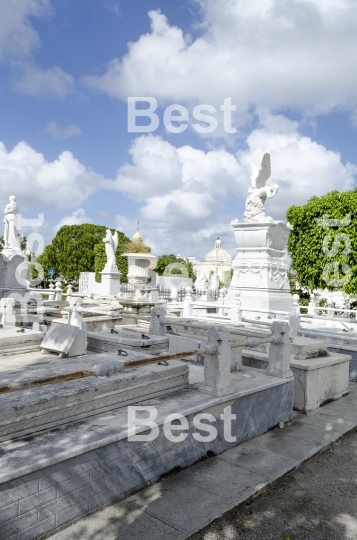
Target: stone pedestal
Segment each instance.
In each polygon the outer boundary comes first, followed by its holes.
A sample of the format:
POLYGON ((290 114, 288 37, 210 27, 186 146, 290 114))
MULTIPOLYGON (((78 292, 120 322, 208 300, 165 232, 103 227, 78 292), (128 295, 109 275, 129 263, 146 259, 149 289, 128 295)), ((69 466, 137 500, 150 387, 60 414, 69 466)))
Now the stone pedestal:
POLYGON ((229 290, 229 296, 233 297, 239 291, 243 311, 248 308, 252 309, 289 311, 293 302, 287 275, 286 248, 288 237, 291 227, 282 221, 254 223, 241 223, 237 221, 230 222, 234 229, 237 246, 237 255, 233 262, 234 273, 229 290))
POLYGON ((0 254, 0 298, 8 297, 10 295, 12 296, 17 293, 20 297, 25 295, 29 284, 28 280, 29 266, 30 264, 26 255, 19 250, 11 249, 4 249, 0 254))
POLYGON ((101 294, 104 296, 116 296, 120 291, 120 273, 117 267, 107 267, 107 264, 104 269, 101 273, 101 294))

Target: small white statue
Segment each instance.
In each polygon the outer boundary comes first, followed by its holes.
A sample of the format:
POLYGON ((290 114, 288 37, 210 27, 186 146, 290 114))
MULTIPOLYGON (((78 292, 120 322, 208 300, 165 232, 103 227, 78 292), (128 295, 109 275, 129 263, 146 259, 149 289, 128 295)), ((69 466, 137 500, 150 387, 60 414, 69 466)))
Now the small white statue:
POLYGON ((4 249, 10 249, 21 252, 20 243, 18 238, 17 227, 17 218, 18 210, 15 196, 9 196, 9 202, 6 206, 4 212, 4 249))
POLYGON ((108 228, 106 231, 106 237, 102 240, 105 244, 105 248, 106 254, 107 259, 106 268, 117 268, 115 254, 118 247, 119 240, 117 230, 113 236, 111 232, 108 228))
POLYGON ((266 182, 271 174, 270 156, 267 152, 263 157, 260 171, 253 163, 252 167, 251 186, 248 191, 249 195, 246 201, 245 207, 244 220, 246 222, 272 222, 275 220, 265 214, 265 202, 267 198, 271 198, 278 192, 278 186, 274 184, 266 186, 266 182))
POLYGON ((213 273, 210 278, 210 285, 212 292, 213 290, 215 291, 219 290, 219 282, 220 282, 217 270, 217 267, 215 267, 215 269, 213 273))
POLYGON ((196 273, 196 276, 195 287, 199 289, 205 288, 207 284, 206 272, 204 268, 199 266, 194 267, 194 269, 196 273))

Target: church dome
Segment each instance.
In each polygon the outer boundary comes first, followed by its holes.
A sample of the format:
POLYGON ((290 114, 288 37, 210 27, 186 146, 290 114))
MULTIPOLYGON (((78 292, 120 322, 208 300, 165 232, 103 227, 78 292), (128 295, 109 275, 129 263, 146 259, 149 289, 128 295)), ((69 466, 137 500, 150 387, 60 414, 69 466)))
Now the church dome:
POLYGON ((215 243, 215 248, 207 253, 205 257, 205 262, 225 262, 230 263, 231 261, 231 256, 227 251, 222 248, 222 243, 219 237, 215 243))
POLYGON ((138 231, 133 235, 132 240, 135 243, 143 243, 143 239, 141 233, 138 231))

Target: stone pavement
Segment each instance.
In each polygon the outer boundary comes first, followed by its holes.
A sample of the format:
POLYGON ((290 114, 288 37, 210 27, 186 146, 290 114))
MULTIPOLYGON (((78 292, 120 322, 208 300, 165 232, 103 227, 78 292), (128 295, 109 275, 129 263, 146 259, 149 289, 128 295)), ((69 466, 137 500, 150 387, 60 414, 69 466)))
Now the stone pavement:
POLYGON ((170 476, 124 501, 111 506, 84 519, 50 538, 53 540, 141 540, 145 538, 149 540, 185 539, 230 509, 257 495, 270 484, 296 468, 344 435, 357 427, 357 385, 351 382, 349 395, 335 402, 330 403, 308 415, 296 415, 294 422, 283 429, 276 429, 215 457, 203 461, 187 469, 170 476))

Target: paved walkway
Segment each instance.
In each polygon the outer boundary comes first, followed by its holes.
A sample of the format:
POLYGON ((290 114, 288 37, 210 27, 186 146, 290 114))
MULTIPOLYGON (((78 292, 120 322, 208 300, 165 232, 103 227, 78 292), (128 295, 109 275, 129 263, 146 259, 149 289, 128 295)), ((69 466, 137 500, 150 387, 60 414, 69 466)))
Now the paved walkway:
POLYGON ((129 540, 150 540, 185 539, 205 526, 220 515, 258 494, 270 484, 326 448, 346 433, 357 427, 357 384, 350 385, 350 395, 329 404, 306 416, 299 414, 293 424, 282 429, 276 429, 220 455, 204 461, 176 474, 171 475, 129 499, 111 506, 77 523, 63 531, 51 537, 51 540, 129 540))

